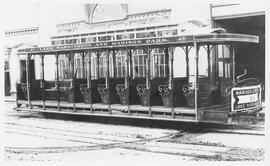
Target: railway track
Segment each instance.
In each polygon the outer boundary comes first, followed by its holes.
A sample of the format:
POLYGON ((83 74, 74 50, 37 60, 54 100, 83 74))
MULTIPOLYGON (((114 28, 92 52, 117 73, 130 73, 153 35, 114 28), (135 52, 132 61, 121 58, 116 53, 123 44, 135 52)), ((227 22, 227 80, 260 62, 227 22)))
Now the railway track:
POLYGON ((246 148, 213 143, 200 140, 191 140, 198 136, 211 133, 229 135, 237 135, 245 137, 249 137, 264 138, 264 130, 252 130, 200 128, 188 128, 181 130, 147 128, 106 124, 91 123, 85 122, 69 121, 53 119, 47 119, 41 116, 26 113, 24 114, 11 111, 6 113, 5 123, 4 128, 6 133, 10 136, 11 143, 5 145, 5 160, 26 160, 35 161, 60 160, 64 160, 77 154, 85 155, 87 159, 89 155, 91 156, 100 153, 108 154, 116 156, 121 154, 120 158, 129 153, 134 156, 138 155, 149 154, 152 156, 166 156, 165 158, 171 158, 175 159, 184 158, 187 160, 218 160, 222 161, 227 160, 232 161, 251 160, 260 161, 264 159, 264 149, 260 148, 246 148), (25 146, 20 143, 16 144, 16 141, 27 141, 28 138, 31 142, 25 146), (37 144, 33 141, 33 146, 31 141, 36 139, 37 144), (51 142, 57 141, 57 144, 51 144, 51 142), (58 156, 70 156, 62 158, 58 156))
MULTIPOLYGON (((54 153, 55 154, 72 152, 76 152, 114 149, 115 148, 133 150, 143 152, 189 157, 194 158, 191 160, 261 160, 264 153, 262 149, 252 149, 238 148, 219 145, 204 144, 203 142, 197 143, 192 142, 176 143, 169 141, 176 138, 180 140, 182 136, 191 135, 192 130, 185 130, 167 134, 156 137, 146 137, 139 135, 119 134, 115 134, 108 132, 93 132, 77 131, 69 129, 63 129, 34 125, 35 126, 11 122, 5 122, 5 132, 18 135, 24 135, 46 139, 50 139, 57 140, 80 143, 80 146, 44 147, 5 147, 6 153, 11 154, 27 155, 46 154, 54 153)), ((240 134, 236 132, 235 134, 240 134)))

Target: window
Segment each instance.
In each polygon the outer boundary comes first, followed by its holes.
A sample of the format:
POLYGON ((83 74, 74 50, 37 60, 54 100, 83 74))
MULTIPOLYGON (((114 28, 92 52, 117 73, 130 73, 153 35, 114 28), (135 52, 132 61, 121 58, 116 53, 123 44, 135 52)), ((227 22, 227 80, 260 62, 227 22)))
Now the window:
POLYGON ((78 39, 68 39, 70 40, 66 40, 66 44, 74 44, 78 43, 78 39))
POLYGON ((173 74, 174 78, 179 78, 188 76, 185 74, 187 74, 186 67, 187 63, 186 65, 186 56, 185 52, 182 48, 178 47, 176 47, 173 56, 174 61, 173 59, 173 74))
POLYGON ((104 53, 102 53, 102 54, 99 58, 99 78, 105 78, 106 76, 106 57, 104 53))
POLYGON ((228 47, 224 45, 218 45, 218 58, 230 58, 230 52, 228 47))
POLYGON ((217 64, 219 64, 219 77, 221 77, 230 78, 231 76, 231 71, 230 66, 231 68, 231 63, 228 63, 221 61, 217 64))
MULTIPOLYGON (((102 52, 99 58, 99 68, 98 68, 97 63, 96 63, 92 65, 96 66, 96 72, 97 70, 98 69, 99 69, 99 78, 105 78, 106 76, 107 70, 107 66, 106 61, 108 54, 107 52, 102 52)), ((109 73, 109 77, 112 77, 113 75, 113 64, 111 63, 112 61, 112 57, 110 53, 109 58, 109 69, 108 67, 109 73)))
POLYGON ((158 37, 165 36, 170 36, 177 35, 177 30, 175 29, 171 30, 169 30, 157 31, 157 35, 158 37))
POLYGON ((59 58, 59 78, 62 79, 70 79, 71 77, 70 69, 69 65, 69 61, 67 57, 64 55, 60 55, 59 58))
POLYGON ((146 55, 142 49, 138 49, 134 51, 133 54, 132 59, 133 57, 133 78, 144 77, 146 76, 146 55))
POLYGON ((81 43, 85 43, 86 42, 86 38, 81 38, 81 43))
POLYGON ((83 75, 83 69, 82 56, 79 54, 75 54, 74 63, 75 67, 74 68, 74 74, 76 74, 75 77, 77 78, 81 78, 85 77, 83 75))
POLYGON ((199 72, 198 75, 199 73, 199 78, 203 78, 208 77, 208 58, 206 49, 205 49, 201 47, 199 50, 199 56, 198 54, 199 58, 198 67, 199 72))
POLYGON ((92 54, 91 59, 92 57, 91 65, 92 69, 91 67, 92 74, 91 72, 92 78, 97 79, 98 77, 98 59, 96 55, 94 54, 92 54))
POLYGON ((224 76, 226 78, 230 78, 230 63, 225 63, 224 76))
POLYGON ((222 61, 218 62, 219 67, 218 65, 219 73, 219 77, 223 77, 223 62, 222 61))
POLYGON ((152 77, 166 77, 167 70, 167 66, 165 54, 164 50, 160 49, 161 48, 157 48, 152 51, 152 56, 154 60, 152 62, 154 63, 152 63, 154 67, 154 69, 151 73, 152 77))
POLYGON ((117 35, 116 38, 118 40, 132 39, 134 38, 134 34, 119 34, 121 35, 117 35))
MULTIPOLYGON (((89 70, 89 58, 88 53, 85 57, 84 62, 85 69, 84 74, 85 72, 85 78, 88 78, 89 70)), ((92 74, 92 73, 91 72, 91 74, 92 74)))
POLYGON ((100 36, 102 37, 98 37, 98 41, 107 41, 114 40, 116 38, 113 36, 100 36))
POLYGON ((231 76, 231 66, 230 49, 225 45, 218 45, 217 50, 218 48, 218 61, 219 77, 230 78, 231 76))
POLYGON ((4 71, 7 72, 9 71, 9 61, 5 61, 4 66, 4 71))
POLYGON ((136 33, 136 38, 145 38, 152 37, 156 37, 156 36, 155 32, 144 32, 140 33, 136 33))
POLYGON ((90 38, 86 38, 86 42, 88 43, 92 42, 96 42, 96 37, 88 37, 90 38))
POLYGON ((122 50, 120 52, 119 50, 117 54, 116 55, 116 76, 117 78, 121 78, 125 77, 126 70, 125 65, 126 55, 126 51, 122 50))
MULTIPOLYGON (((207 51, 202 46, 199 50, 198 55, 198 77, 200 78, 204 78, 208 77, 208 60, 207 51)), ((190 80, 195 80, 196 72, 196 61, 195 56, 196 58, 196 52, 194 47, 192 47, 189 52, 189 68, 190 80)))
POLYGON ((64 44, 64 40, 56 40, 51 42, 53 46, 54 45, 59 45, 64 44))

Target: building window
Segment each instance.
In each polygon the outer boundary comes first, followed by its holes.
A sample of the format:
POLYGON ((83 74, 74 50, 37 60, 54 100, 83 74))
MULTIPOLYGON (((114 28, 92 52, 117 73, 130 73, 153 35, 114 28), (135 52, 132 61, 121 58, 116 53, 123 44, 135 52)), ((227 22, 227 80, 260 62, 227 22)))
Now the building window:
POLYGON ((85 43, 86 42, 86 38, 81 38, 81 43, 85 43))
POLYGON ((125 77, 126 70, 125 65, 126 55, 126 51, 122 50, 120 50, 116 55, 116 76, 117 78, 121 78, 125 77))
POLYGON ((136 33, 136 38, 143 38, 156 37, 156 33, 154 32, 143 32, 141 33, 136 33))
POLYGON ((117 35, 116 38, 118 40, 132 39, 134 38, 134 34, 119 34, 121 35, 117 35))
POLYGON ((177 35, 177 30, 175 29, 171 30, 169 30, 157 31, 157 36, 159 37, 168 36, 172 36, 177 35))
POLYGON ((100 36, 102 37, 98 37, 98 41, 110 41, 115 39, 115 36, 100 36))
POLYGON ((132 59, 133 57, 133 78, 145 77, 146 75, 146 55, 142 49, 138 49, 134 51, 133 54, 132 59))
POLYGON ((9 72, 9 61, 5 61, 4 68, 4 70, 5 72, 9 72))
POLYGON ((70 40, 66 40, 66 44, 74 44, 78 43, 78 39, 68 39, 70 40))
POLYGON ((151 62, 153 62, 153 65, 154 69, 152 73, 151 71, 151 75, 155 78, 166 77, 167 70, 167 66, 165 54, 164 50, 160 49, 161 48, 157 48, 152 51, 152 56, 150 56, 154 58, 155 59, 151 62))
POLYGON ((59 45, 64 44, 64 40, 54 40, 56 41, 52 41, 52 45, 59 45))
POLYGON ((87 43, 96 42, 96 37, 89 37, 87 38, 83 38, 81 39, 82 43, 86 43, 85 42, 87 43))

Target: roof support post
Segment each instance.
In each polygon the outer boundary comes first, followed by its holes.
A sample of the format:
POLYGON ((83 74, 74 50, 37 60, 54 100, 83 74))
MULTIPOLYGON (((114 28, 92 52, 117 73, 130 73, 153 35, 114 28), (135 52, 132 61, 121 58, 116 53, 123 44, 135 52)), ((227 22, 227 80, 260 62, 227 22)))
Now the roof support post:
POLYGON ((109 107, 108 105, 109 114, 113 113, 111 111, 111 106, 110 91, 110 83, 109 79, 110 77, 109 62, 110 51, 108 50, 106 50, 107 55, 106 58, 105 62, 106 66, 105 82, 105 86, 108 91, 108 94, 109 98, 108 96, 109 102, 108 100, 109 107))
POLYGON ((151 65, 151 60, 150 56, 151 54, 151 50, 148 46, 146 51, 147 55, 146 62, 147 70, 146 83, 146 87, 148 90, 148 98, 147 98, 149 105, 149 116, 152 116, 151 105, 151 68, 150 63, 151 65))
POLYGON ((43 107, 43 110, 45 110, 45 86, 44 71, 44 56, 46 55, 42 54, 40 55, 41 61, 41 71, 42 69, 41 75, 41 80, 42 78, 41 82, 42 94, 43 107))
POLYGON ((186 60, 186 72, 187 82, 189 82, 189 51, 191 47, 189 48, 187 45, 184 50, 185 50, 186 60))
POLYGON ((233 43, 230 48, 231 48, 231 52, 232 56, 231 59, 232 57, 232 75, 233 83, 234 85, 236 81, 235 80, 235 46, 233 43))
POLYGON ((71 67, 71 71, 72 83, 71 81, 72 86, 71 84, 72 88, 71 86, 73 93, 73 111, 76 112, 76 108, 75 99, 76 101, 75 95, 76 97, 75 92, 76 94, 75 87, 75 81, 77 73, 77 70, 75 74, 74 72, 74 61, 75 53, 73 52, 71 52, 69 56, 71 67))
POLYGON ((213 86, 211 80, 212 79, 211 76, 212 76, 211 73, 212 72, 211 65, 211 51, 213 47, 209 47, 211 46, 208 44, 207 45, 207 56, 208 70, 208 76, 210 79, 210 83, 209 81, 210 85, 210 90, 214 89, 213 88, 213 86))
POLYGON ((32 108, 31 101, 31 96, 30 98, 31 94, 31 88, 30 75, 30 71, 29 67, 30 69, 30 64, 29 64, 30 62, 31 54, 27 54, 26 57, 27 55, 26 60, 26 81, 27 91, 28 105, 30 109, 32 108))
POLYGON ((81 54, 82 60, 82 65, 83 71, 82 72, 83 78, 87 77, 85 75, 85 52, 84 50, 81 54))
POLYGON ((91 53, 89 50, 88 55, 88 68, 89 66, 88 70, 87 83, 87 85, 89 93, 90 108, 91 113, 93 112, 92 99, 92 84, 91 80, 92 82, 91 76, 92 72, 91 74, 91 53))
POLYGON ((96 63, 97 68, 95 69, 97 69, 96 74, 97 74, 96 77, 99 78, 100 62, 100 59, 99 61, 100 55, 100 51, 99 53, 97 50, 96 55, 97 63, 96 61, 97 65, 96 63))
POLYGON ((113 77, 115 78, 117 74, 116 73, 117 69, 116 71, 117 66, 116 65, 116 50, 113 50, 112 52, 113 66, 113 77))
POLYGON ((130 53, 132 52, 128 49, 126 49, 126 53, 125 64, 125 87, 127 92, 127 96, 128 100, 127 99, 128 110, 128 114, 131 115, 130 106, 130 82, 129 69, 130 55, 131 57, 130 53))
POLYGON ((58 111, 60 111, 60 92, 59 77, 59 54, 57 53, 55 53, 56 63, 55 61, 56 67, 56 81, 57 95, 57 101, 58 111))
POLYGON ((174 52, 174 48, 171 44, 170 48, 169 59, 169 82, 168 80, 169 84, 169 90, 171 91, 170 100, 172 101, 171 114, 172 118, 176 117, 175 116, 174 111, 174 102, 173 93, 174 89, 173 80, 173 62, 174 58, 173 60, 174 52))
POLYGON ((194 42, 195 54, 195 63, 196 61, 195 70, 196 68, 195 72, 196 70, 195 75, 195 86, 194 84, 195 92, 195 98, 194 96, 195 104, 195 117, 197 122, 198 118, 198 102, 197 104, 198 100, 198 70, 199 72, 198 68, 199 52, 199 47, 197 42, 194 42))
POLYGON ((130 78, 134 78, 133 73, 133 64, 132 51, 133 53, 132 49, 129 49, 128 51, 129 59, 129 63, 130 61, 129 65, 130 73, 130 78))

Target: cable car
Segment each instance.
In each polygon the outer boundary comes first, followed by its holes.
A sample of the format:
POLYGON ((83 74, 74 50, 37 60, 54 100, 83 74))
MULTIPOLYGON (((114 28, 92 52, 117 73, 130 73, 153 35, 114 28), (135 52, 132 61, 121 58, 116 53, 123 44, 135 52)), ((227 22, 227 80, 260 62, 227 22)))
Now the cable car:
POLYGON ((258 36, 228 33, 221 29, 215 29, 205 33, 165 36, 152 35, 140 38, 137 34, 131 38, 122 38, 116 37, 112 40, 96 36, 97 40, 91 40, 74 44, 54 45, 43 47, 26 48, 18 51, 19 55, 26 57, 26 82, 17 83, 17 105, 16 110, 59 113, 64 114, 75 114, 89 116, 101 116, 175 121, 196 122, 228 123, 230 115, 245 112, 257 112, 261 110, 261 102, 262 84, 255 78, 242 79, 245 74, 239 76, 235 76, 235 46, 242 44, 255 44, 259 42, 258 36), (31 75, 29 60, 34 57, 39 57, 40 61, 41 75, 40 79, 34 79, 31 75), (46 66, 46 58, 54 59, 53 66, 55 70, 54 80, 46 80, 45 77, 51 67, 46 66))

